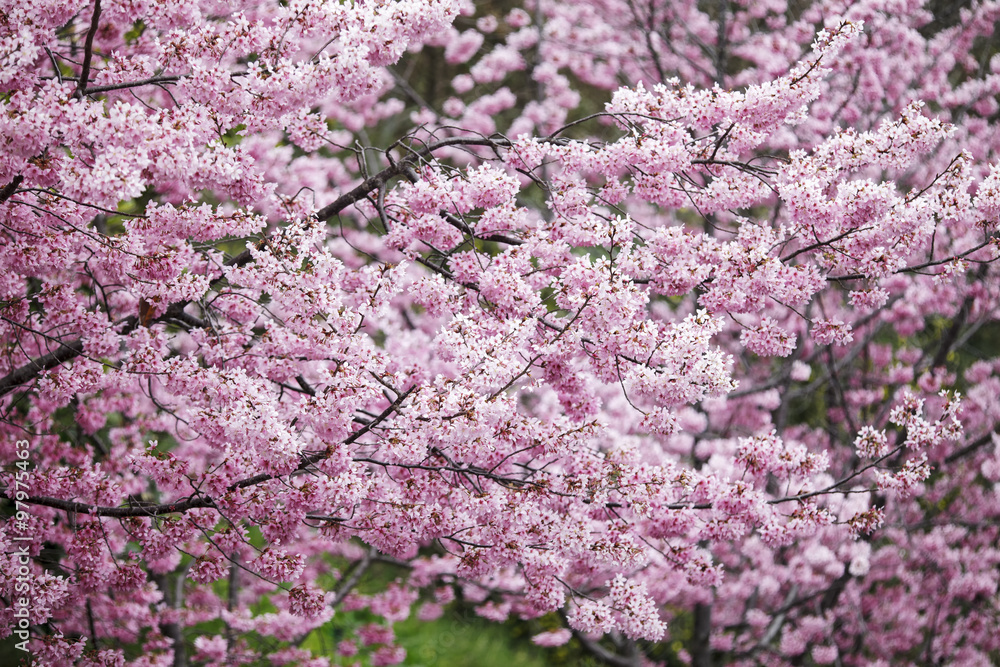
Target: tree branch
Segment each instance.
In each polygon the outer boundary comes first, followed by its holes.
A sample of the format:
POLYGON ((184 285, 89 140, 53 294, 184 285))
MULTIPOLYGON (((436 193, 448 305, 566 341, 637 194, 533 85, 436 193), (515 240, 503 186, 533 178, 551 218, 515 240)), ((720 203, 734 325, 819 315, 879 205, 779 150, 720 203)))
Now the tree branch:
POLYGON ((84 59, 75 97, 82 98, 86 91, 91 68, 91 64, 93 55, 93 42, 99 26, 99 20, 101 12, 101 0, 95 0, 91 23, 86 39, 85 44, 84 59))
MULTIPOLYGON (((81 514, 119 518, 130 517, 153 517, 167 514, 180 513, 199 508, 216 508, 215 500, 207 496, 193 496, 185 500, 177 502, 126 507, 105 507, 72 501, 46 497, 30 497, 22 501, 81 514)), ((415 389, 415 386, 404 392, 373 420, 344 440, 339 446, 350 445, 390 416, 415 389)), ((231 491, 257 485, 281 476, 265 473, 230 484, 226 489, 231 491)), ((330 456, 335 448, 332 446, 323 452, 303 457, 298 467, 292 473, 302 471, 312 465, 330 456)))
POLYGON ((12 179, 13 180, 0 190, 0 204, 7 201, 17 190, 23 180, 23 175, 19 174, 12 179))
POLYGON ((103 516, 116 518, 135 517, 153 517, 168 514, 182 512, 197 508, 214 507, 214 501, 207 497, 201 496, 170 504, 141 505, 129 507, 104 507, 78 502, 46 497, 30 497, 22 501, 37 505, 46 506, 70 512, 95 516, 103 516))
POLYGON ((330 603, 330 607, 337 607, 357 585, 362 577, 368 570, 377 551, 374 547, 370 547, 360 561, 356 561, 353 567, 337 589, 334 598, 330 603))
POLYGON ((429 157, 433 152, 442 148, 453 146, 481 146, 496 147, 509 145, 509 141, 502 139, 478 138, 452 138, 438 141, 399 159, 389 166, 367 179, 357 186, 317 212, 317 218, 322 221, 326 221, 337 215, 349 206, 354 204, 366 198, 370 193, 387 184, 390 179, 402 175, 420 160, 429 157))
POLYGON ((583 647, 587 651, 604 662, 615 667, 635 667, 636 661, 612 652, 602 646, 596 641, 590 639, 585 635, 573 629, 573 634, 583 647))
POLYGON ((129 89, 149 85, 158 85, 168 83, 175 83, 182 77, 176 76, 157 76, 142 80, 94 86, 86 88, 82 94, 88 95, 119 90, 129 89))
MULTIPOLYGON (((50 370, 83 354, 83 339, 80 338, 67 343, 61 343, 59 348, 25 364, 0 379, 0 398, 44 372, 50 370)), ((163 314, 147 323, 166 322, 171 320, 202 328, 208 328, 207 323, 183 312, 189 302, 172 303, 163 314)), ((136 329, 141 322, 135 317, 128 317, 123 322, 122 334, 127 335, 136 329)))
POLYGON ((710 643, 711 629, 711 614, 712 608, 710 604, 696 603, 694 610, 694 624, 691 655, 692 659, 692 667, 712 667, 712 655, 710 643))
POLYGON ((952 463, 973 453, 982 447, 992 442, 994 435, 1000 435, 1000 430, 996 430, 987 433, 964 447, 952 453, 945 458, 945 463, 952 463))
POLYGON ((73 359, 83 353, 83 342, 81 338, 67 343, 62 343, 58 349, 29 362, 0 379, 0 396, 5 395, 21 385, 36 377, 40 374, 73 359))

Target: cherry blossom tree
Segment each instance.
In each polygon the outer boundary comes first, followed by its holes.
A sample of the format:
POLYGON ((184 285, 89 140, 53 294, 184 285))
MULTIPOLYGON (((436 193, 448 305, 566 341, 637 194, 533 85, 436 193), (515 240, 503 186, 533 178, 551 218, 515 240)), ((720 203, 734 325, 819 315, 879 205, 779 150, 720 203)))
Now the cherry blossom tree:
POLYGON ((537 619, 540 646, 569 644, 605 665, 997 665, 1000 567, 1000 232, 1000 2, 926 3, 916 0, 719 1, 605 0, 470 3, 466 0, 171 0, 5 0, 0 11, 0 486, 3 490, 0 633, 15 656, 42 665, 393 665, 406 660, 391 625, 412 615, 430 622, 457 598, 488 620, 537 619), (374 593, 359 587, 379 565, 399 575, 374 593), (309 650, 318 635, 338 638, 331 652, 309 650))

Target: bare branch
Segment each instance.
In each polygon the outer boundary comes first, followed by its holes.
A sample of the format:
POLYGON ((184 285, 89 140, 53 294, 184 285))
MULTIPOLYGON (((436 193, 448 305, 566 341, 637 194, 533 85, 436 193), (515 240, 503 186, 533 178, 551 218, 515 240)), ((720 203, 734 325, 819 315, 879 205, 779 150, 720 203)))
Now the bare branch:
POLYGON ((91 68, 91 64, 93 55, 93 42, 99 26, 99 22, 101 11, 101 0, 95 0, 91 23, 85 42, 84 59, 75 97, 82 98, 86 91, 91 68))
POLYGON ((176 76, 157 76, 142 80, 102 85, 88 87, 82 94, 88 95, 119 90, 130 89, 148 85, 160 85, 170 83, 175 83, 182 77, 176 76))

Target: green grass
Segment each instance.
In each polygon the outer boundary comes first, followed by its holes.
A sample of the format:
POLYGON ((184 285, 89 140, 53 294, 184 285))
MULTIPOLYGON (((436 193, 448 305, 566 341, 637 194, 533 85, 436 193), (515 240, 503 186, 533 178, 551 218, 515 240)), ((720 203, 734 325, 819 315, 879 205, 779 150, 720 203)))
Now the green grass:
MULTIPOLYGON (((419 621, 414 613, 407 620, 394 624, 396 644, 406 649, 407 656, 402 664, 411 667, 509 667, 514 664, 523 667, 540 667, 553 664, 551 657, 552 650, 536 646, 530 642, 531 632, 527 623, 512 621, 503 624, 493 623, 475 615, 471 608, 452 607, 440 618, 430 622, 419 621)), ((331 622, 313 632, 301 646, 316 655, 330 657, 334 664, 350 665, 360 661, 362 665, 369 665, 371 649, 362 647, 359 655, 336 657, 336 644, 343 639, 355 639, 354 631, 361 626, 379 620, 367 611, 337 613, 331 622)))
POLYGON ((453 611, 430 623, 418 621, 414 614, 408 619, 395 625, 398 644, 407 649, 407 657, 403 664, 413 667, 431 667, 437 665, 452 667, 510 667, 514 665, 521 667, 539 667, 550 664, 547 656, 548 650, 532 644, 525 628, 517 623, 497 624, 475 616, 472 612, 462 613, 453 611))

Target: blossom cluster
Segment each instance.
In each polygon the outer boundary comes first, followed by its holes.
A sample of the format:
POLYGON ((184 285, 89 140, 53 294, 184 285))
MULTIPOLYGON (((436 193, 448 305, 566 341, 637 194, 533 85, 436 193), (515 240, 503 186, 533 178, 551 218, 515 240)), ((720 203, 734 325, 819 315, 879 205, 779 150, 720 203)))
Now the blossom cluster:
MULTIPOLYGON (((400 664, 407 656, 392 627, 412 614, 429 623, 460 603, 487 620, 529 623, 536 647, 590 652, 614 664, 715 654, 733 664, 987 664, 996 654, 1000 453, 1000 273, 1000 136, 995 131, 1000 60, 984 46, 1000 21, 1000 2, 987 0, 934 20, 920 2, 818 0, 791 12, 782 0, 716 4, 625 0, 474 3, 467 0, 102 2, 42 0, 5 6, 0 24, 0 395, 0 598, 30 597, 33 655, 57 665, 400 664)), ((15 610, 3 608, 0 640, 10 636, 15 610)))

